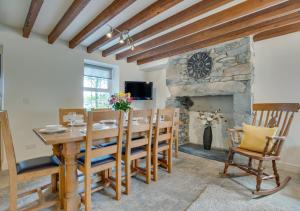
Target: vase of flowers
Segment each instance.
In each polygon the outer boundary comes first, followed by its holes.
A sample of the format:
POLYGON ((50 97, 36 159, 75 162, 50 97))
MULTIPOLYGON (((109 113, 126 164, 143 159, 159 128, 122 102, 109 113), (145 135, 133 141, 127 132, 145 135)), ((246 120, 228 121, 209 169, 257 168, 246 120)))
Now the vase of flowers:
POLYGON ((210 112, 201 112, 199 113, 201 122, 204 126, 203 141, 203 145, 204 149, 209 150, 211 149, 212 141, 213 136, 211 127, 212 127, 213 124, 218 123, 219 123, 222 118, 224 118, 224 116, 220 113, 220 109, 212 113, 210 112))
POLYGON ((112 95, 111 96, 109 100, 109 104, 111 105, 114 110, 121 110, 125 112, 125 113, 132 107, 130 107, 133 100, 130 94, 131 93, 127 93, 121 92, 120 93, 112 95))

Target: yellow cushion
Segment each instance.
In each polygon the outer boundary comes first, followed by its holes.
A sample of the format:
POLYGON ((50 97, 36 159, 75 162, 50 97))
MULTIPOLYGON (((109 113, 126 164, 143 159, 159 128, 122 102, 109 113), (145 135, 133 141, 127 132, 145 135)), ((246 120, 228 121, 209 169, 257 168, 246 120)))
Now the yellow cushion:
MULTIPOLYGON (((252 151, 259 152, 263 152, 267 141, 266 136, 275 136, 278 128, 277 127, 271 128, 264 127, 260 127, 244 124, 243 125, 243 129, 244 133, 242 138, 241 143, 239 147, 245 149, 252 151)), ((269 146, 269 150, 270 150, 273 144, 273 141, 269 146)))

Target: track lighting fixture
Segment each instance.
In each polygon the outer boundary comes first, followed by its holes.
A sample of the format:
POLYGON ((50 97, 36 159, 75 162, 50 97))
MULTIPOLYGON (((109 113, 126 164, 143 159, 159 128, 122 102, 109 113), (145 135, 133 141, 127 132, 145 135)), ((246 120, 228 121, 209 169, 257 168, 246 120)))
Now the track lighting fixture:
POLYGON ((119 35, 119 42, 120 44, 124 44, 126 42, 128 46, 129 46, 131 50, 134 50, 135 46, 133 44, 133 40, 129 34, 129 30, 127 30, 121 31, 116 28, 113 28, 113 27, 109 25, 110 29, 110 31, 105 35, 109 38, 112 38, 114 33, 118 33, 119 35))

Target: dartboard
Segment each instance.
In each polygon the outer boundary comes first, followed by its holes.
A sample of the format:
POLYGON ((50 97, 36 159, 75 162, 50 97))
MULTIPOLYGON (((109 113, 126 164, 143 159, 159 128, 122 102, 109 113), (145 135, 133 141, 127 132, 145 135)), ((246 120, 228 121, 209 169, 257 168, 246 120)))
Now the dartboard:
POLYGON ((196 79, 199 79, 207 77, 210 73, 212 68, 212 60, 210 56, 205 52, 199 52, 195 54, 188 60, 187 65, 187 73, 189 77, 192 77, 196 79))

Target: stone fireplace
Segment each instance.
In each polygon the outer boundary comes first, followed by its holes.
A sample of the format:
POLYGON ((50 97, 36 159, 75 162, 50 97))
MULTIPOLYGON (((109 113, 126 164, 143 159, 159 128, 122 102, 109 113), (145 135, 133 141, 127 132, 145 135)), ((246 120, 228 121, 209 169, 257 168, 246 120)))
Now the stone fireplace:
MULTIPOLYGON (((252 47, 253 42, 251 37, 247 37, 241 39, 206 48, 183 54, 170 58, 167 69, 167 76, 166 83, 170 92, 171 96, 166 102, 167 106, 177 107, 181 108, 181 113, 180 118, 182 123, 179 131, 180 144, 193 143, 201 145, 202 141, 203 127, 200 122, 199 118, 199 112, 212 112, 219 109, 224 116, 225 121, 212 128, 213 132, 213 137, 212 147, 219 149, 228 149, 228 143, 226 129, 249 121, 251 114, 252 91, 251 93, 254 66, 253 65, 253 52, 252 47), (208 55, 207 61, 212 62, 206 71, 206 75, 200 74, 200 76, 191 71, 190 62, 190 58, 199 52, 208 55)), ((197 68, 204 69, 203 65, 200 58, 197 68)))

